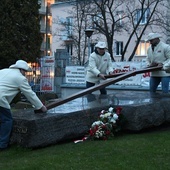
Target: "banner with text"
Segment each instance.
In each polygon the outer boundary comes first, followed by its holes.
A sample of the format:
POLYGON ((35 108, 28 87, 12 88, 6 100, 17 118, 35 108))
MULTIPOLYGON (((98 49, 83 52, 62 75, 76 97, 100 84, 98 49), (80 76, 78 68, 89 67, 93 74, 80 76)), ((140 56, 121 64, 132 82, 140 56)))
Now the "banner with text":
POLYGON ((81 66, 67 66, 66 69, 66 83, 71 83, 80 84, 84 84, 85 82, 85 68, 81 66))
MULTIPOLYGON (((85 70, 84 66, 67 66, 66 69, 66 83, 80 84, 84 84, 85 82, 85 70)), ((126 73, 126 72, 138 70, 146 67, 145 62, 143 61, 141 62, 113 62, 113 66, 115 74, 116 73, 126 73)), ((115 84, 122 85, 135 85, 148 86, 149 84, 150 72, 146 72, 148 73, 138 74, 136 75, 128 78, 119 82, 118 82, 115 84)))
POLYGON ((40 89, 42 91, 47 91, 45 92, 49 91, 48 92, 54 91, 54 74, 55 58, 52 56, 45 56, 45 57, 41 59, 41 74, 40 89))

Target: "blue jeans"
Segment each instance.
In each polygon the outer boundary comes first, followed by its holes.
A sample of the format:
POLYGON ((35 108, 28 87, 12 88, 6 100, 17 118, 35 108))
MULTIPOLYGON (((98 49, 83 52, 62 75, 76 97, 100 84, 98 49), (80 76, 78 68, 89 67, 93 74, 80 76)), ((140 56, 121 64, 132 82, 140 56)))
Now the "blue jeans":
POLYGON ((6 109, 6 108, 0 106, 0 148, 7 148, 9 143, 11 132, 12 130, 13 120, 10 109, 6 109))
MULTIPOLYGON (((86 83, 86 88, 89 88, 95 86, 95 83, 87 82, 86 83)), ((101 94, 107 94, 106 88, 104 87, 105 88, 101 88, 100 91, 101 94)))
POLYGON ((150 80, 150 91, 151 93, 155 93, 157 89, 157 88, 161 81, 162 91, 164 93, 168 93, 169 91, 169 84, 170 76, 166 77, 151 77, 150 80))

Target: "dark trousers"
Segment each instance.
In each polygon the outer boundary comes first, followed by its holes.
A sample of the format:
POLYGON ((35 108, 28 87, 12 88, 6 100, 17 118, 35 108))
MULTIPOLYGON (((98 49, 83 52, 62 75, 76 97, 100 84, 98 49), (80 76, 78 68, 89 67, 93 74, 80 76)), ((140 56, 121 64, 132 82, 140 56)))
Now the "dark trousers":
POLYGON ((4 108, 5 107, 0 107, 0 148, 4 148, 8 147, 9 142, 12 129, 13 121, 13 120, 10 109, 4 108))
MULTIPOLYGON (((95 83, 87 82, 86 83, 86 88, 89 88, 95 86, 95 83)), ((100 89, 100 93, 106 95, 107 93, 105 86, 104 88, 102 88, 100 89)))
POLYGON ((155 93, 159 84, 161 83, 162 88, 162 92, 164 93, 168 93, 169 91, 169 85, 170 77, 169 76, 167 77, 151 77, 150 80, 150 91, 151 93, 155 93))

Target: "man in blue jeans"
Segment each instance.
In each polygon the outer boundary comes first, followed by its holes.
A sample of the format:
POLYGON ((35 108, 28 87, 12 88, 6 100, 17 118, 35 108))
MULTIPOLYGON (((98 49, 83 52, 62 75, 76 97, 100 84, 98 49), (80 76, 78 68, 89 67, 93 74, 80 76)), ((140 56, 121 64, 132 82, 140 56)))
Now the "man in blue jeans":
POLYGON ((164 44, 166 43, 160 41, 161 35, 157 33, 149 33, 146 40, 150 42, 150 46, 147 51, 147 55, 146 60, 147 66, 162 66, 163 68, 162 70, 156 71, 151 72, 150 85, 150 90, 151 94, 155 94, 158 86, 161 82, 162 89, 162 93, 166 93, 166 95, 169 91, 169 89, 170 73, 169 73, 166 72, 166 65, 169 65, 170 63, 170 47, 168 44, 164 44))
POLYGON ((7 149, 9 145, 10 135, 12 130, 13 120, 10 108, 10 104, 14 97, 20 92, 22 92, 25 96, 31 103, 31 104, 35 106, 35 109, 41 109, 43 113, 47 111, 47 109, 39 99, 36 94, 32 91, 31 87, 28 82, 27 78, 25 76, 25 72, 30 71, 31 71, 31 69, 26 62, 22 60, 18 60, 15 64, 12 65, 8 68, 0 70, 0 151, 7 149))

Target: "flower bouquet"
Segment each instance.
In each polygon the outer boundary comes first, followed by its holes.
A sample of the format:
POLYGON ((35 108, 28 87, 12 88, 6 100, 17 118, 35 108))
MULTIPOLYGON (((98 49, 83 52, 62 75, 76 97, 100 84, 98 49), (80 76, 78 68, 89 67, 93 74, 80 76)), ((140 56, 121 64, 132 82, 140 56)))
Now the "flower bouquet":
POLYGON ((91 127, 87 136, 85 136, 82 140, 78 140, 74 141, 75 143, 82 142, 88 139, 97 139, 106 140, 110 137, 112 137, 122 129, 122 125, 124 124, 125 120, 122 114, 121 113, 122 108, 120 107, 115 108, 111 107, 106 111, 107 110, 103 110, 99 113, 98 120, 92 123, 91 127))
POLYGON ((99 139, 106 140, 110 137, 112 137, 118 132, 121 130, 122 118, 123 118, 121 112, 122 108, 121 107, 117 107, 115 110, 113 107, 110 107, 107 111, 103 110, 99 113, 99 117, 97 121, 96 121, 92 124, 90 129, 89 132, 89 137, 95 139, 99 139))

